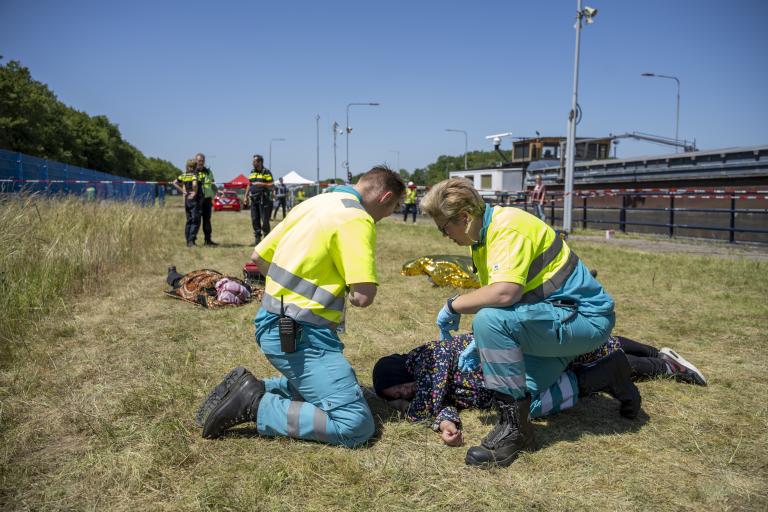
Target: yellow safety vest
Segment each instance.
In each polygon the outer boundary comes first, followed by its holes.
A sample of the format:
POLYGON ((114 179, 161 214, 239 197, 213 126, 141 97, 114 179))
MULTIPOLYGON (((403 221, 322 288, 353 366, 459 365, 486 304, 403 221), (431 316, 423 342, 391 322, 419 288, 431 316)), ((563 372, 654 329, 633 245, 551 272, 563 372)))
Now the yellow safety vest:
POLYGON ((368 282, 377 283, 375 260, 376 233, 374 221, 364 208, 355 193, 337 191, 313 197, 294 207, 283 221, 275 227, 255 249, 259 257, 270 263, 266 280, 262 307, 269 312, 280 315, 282 297, 286 315, 298 321, 334 329, 342 319, 347 291, 350 284, 368 282))
POLYGON ((405 204, 415 204, 416 202, 416 197, 417 193, 416 189, 412 189, 408 188, 407 190, 406 188, 405 200, 405 204))
POLYGON ((536 217, 518 208, 496 206, 492 208, 488 205, 484 215, 480 241, 470 249, 481 285, 486 285, 498 282, 512 282, 524 287, 521 302, 530 303, 542 300, 562 286, 578 263, 579 259, 553 229, 536 217))
POLYGON ((182 188, 187 192, 193 192, 193 182, 197 181, 197 174, 193 174, 185 173, 178 176, 177 179, 182 185, 182 188))
POLYGON ((205 167, 204 166, 203 170, 199 171, 197 176, 199 184, 201 184, 204 198, 213 198, 214 196, 213 186, 214 182, 214 176, 212 172, 209 168, 205 167))

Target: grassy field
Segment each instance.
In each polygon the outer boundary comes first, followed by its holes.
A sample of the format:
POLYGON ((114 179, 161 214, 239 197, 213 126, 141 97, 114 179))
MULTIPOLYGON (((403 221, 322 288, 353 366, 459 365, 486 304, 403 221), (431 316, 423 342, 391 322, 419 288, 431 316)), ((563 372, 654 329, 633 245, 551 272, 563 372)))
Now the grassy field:
MULTIPOLYGON (((736 255, 727 257, 654 252, 652 240, 645 249, 617 247, 597 241, 573 241, 574 248, 617 300, 617 333, 660 346, 672 346, 704 370, 711 384, 706 389, 662 380, 640 383, 644 410, 635 422, 619 418, 614 401, 602 396, 588 398, 569 411, 534 424, 540 450, 525 455, 509 468, 486 472, 464 466, 465 448, 447 448, 429 428, 404 422, 381 402, 371 403, 378 420, 377 437, 364 448, 351 450, 292 440, 260 438, 248 427, 215 441, 203 440, 192 419, 200 399, 231 367, 243 364, 262 377, 275 373, 254 343, 252 322, 257 306, 210 311, 164 297, 166 267, 174 263, 180 272, 207 267, 238 276, 253 247, 248 212, 214 214, 214 237, 221 247, 186 249, 183 238, 183 213, 179 208, 147 209, 148 218, 130 230, 130 256, 84 270, 70 285, 90 293, 56 295, 58 306, 34 317, 34 324, 3 335, 0 380, 0 508, 4 510, 582 510, 766 510, 768 506, 768 354, 768 309, 765 298, 768 281, 765 262, 736 255)), ((430 287, 425 278, 398 275, 404 261, 433 252, 461 254, 462 250, 442 238, 429 221, 404 225, 392 218, 380 223, 378 265, 382 285, 374 307, 349 311, 345 351, 363 385, 370 385, 372 364, 382 355, 405 351, 438 335, 433 319, 450 290, 430 287)), ((477 443, 495 420, 494 412, 464 412, 467 446, 477 443)), ((93 222, 114 223, 102 218, 123 214, 107 209, 87 213, 93 222)), ((7 276, 9 256, 3 252, 3 271, 7 276)), ((12 228, 2 223, 0 237, 12 228)))

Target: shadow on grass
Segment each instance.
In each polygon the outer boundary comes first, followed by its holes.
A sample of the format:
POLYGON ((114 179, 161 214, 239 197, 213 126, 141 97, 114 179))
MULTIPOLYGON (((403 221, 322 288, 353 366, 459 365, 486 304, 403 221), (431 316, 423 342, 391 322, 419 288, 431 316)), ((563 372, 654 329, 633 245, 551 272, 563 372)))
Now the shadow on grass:
POLYGON ((232 248, 255 247, 255 244, 228 243, 224 242, 220 242, 215 246, 210 246, 200 245, 199 247, 203 248, 207 250, 227 249, 232 248))
MULTIPOLYGON (((573 408, 544 418, 540 418, 532 420, 538 449, 564 441, 578 441, 583 435, 611 435, 632 432, 638 432, 641 428, 651 418, 641 409, 636 419, 628 419, 619 415, 619 402, 609 397, 602 395, 593 395, 582 400, 573 408)), ((491 410, 480 418, 481 423, 491 428, 497 423, 497 414, 491 410)))

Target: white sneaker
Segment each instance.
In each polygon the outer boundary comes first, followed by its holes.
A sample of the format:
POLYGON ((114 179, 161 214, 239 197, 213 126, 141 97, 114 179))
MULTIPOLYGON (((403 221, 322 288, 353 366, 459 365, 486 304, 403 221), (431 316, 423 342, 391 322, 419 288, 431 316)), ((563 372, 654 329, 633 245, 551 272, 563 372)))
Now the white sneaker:
POLYGON ((702 386, 707 386, 706 380, 702 372, 698 370, 695 366, 671 349, 672 348, 664 347, 659 350, 660 359, 671 362, 675 369, 674 376, 680 381, 692 383, 702 386))

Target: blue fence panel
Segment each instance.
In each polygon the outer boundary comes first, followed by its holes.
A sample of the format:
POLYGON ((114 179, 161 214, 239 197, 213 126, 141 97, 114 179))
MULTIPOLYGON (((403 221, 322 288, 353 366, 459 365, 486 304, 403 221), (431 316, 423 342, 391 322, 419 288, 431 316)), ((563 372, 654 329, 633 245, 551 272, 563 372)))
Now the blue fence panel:
POLYGON ((70 194, 88 197, 90 188, 96 191, 90 196, 98 200, 130 200, 145 205, 154 205, 156 197, 161 201, 164 197, 164 186, 152 183, 137 183, 126 178, 102 172, 35 157, 21 153, 0 149, 0 192, 4 193, 19 192, 42 193, 50 195, 63 194, 70 194))

